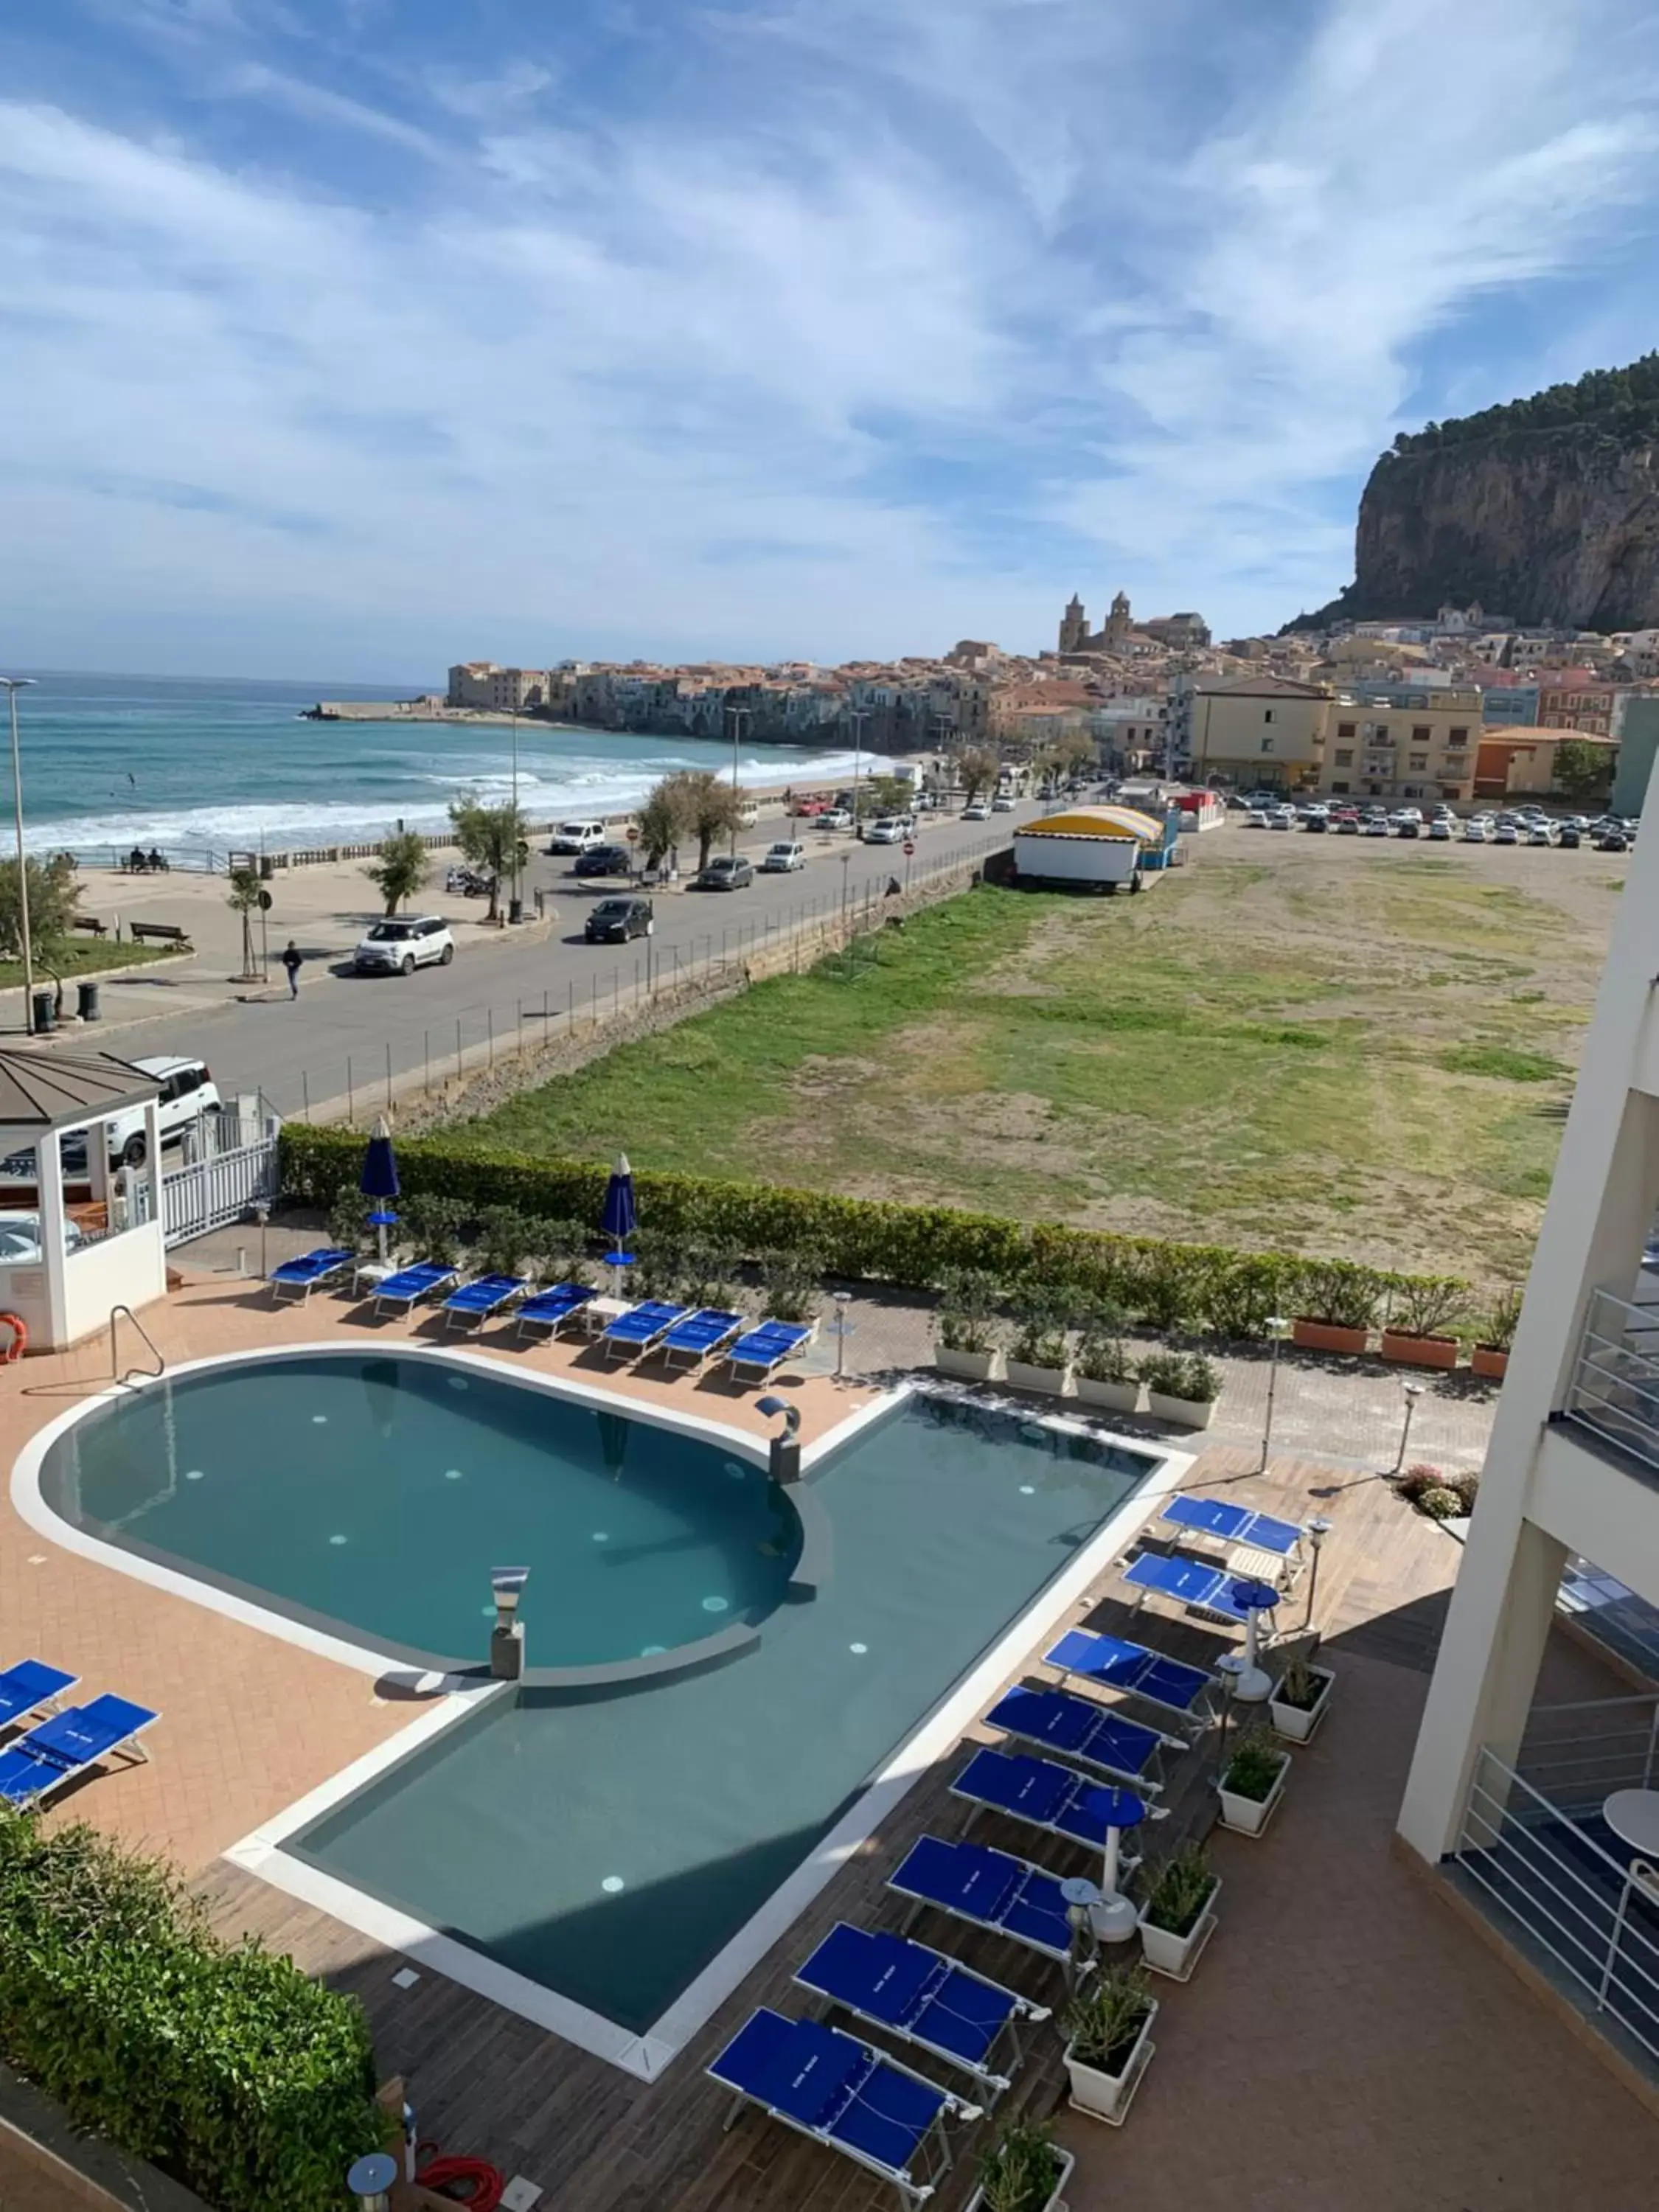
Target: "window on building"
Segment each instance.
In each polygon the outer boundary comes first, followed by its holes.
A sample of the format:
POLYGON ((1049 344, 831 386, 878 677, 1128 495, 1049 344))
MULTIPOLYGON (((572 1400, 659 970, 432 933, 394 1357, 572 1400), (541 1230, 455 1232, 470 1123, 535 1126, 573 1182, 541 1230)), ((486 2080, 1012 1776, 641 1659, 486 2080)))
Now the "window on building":
POLYGON ((1450 750, 1467 746, 1469 733, 1467 727, 1456 727, 1449 732, 1448 745, 1450 750))
POLYGON ((1408 769, 1414 772, 1420 772, 1426 769, 1428 763, 1426 754, 1412 754, 1408 759, 1408 769))
POLYGON ((1386 743, 1389 741, 1389 726, 1385 722, 1376 726, 1372 734, 1374 741, 1379 743, 1386 743))
POLYGON ((1334 765, 1340 767, 1351 766, 1353 759, 1353 749, 1339 747, 1334 750, 1334 765))
POLYGON ((1260 746, 1260 751, 1263 754, 1271 754, 1274 750, 1274 740, 1271 738, 1265 738, 1261 740, 1260 746))
POLYGON ((1412 743, 1424 746, 1430 743, 1431 738, 1431 728, 1428 726, 1413 726, 1412 732, 1412 743))
POLYGON ((1357 725, 1352 721, 1338 723, 1337 734, 1339 738, 1353 738, 1357 733, 1357 725))
POLYGON ((1275 719, 1274 710, 1270 708, 1264 710, 1264 723, 1272 724, 1275 719))
POLYGON ((1334 781, 1330 787, 1334 795, 1346 794, 1351 787, 1346 781, 1334 781))

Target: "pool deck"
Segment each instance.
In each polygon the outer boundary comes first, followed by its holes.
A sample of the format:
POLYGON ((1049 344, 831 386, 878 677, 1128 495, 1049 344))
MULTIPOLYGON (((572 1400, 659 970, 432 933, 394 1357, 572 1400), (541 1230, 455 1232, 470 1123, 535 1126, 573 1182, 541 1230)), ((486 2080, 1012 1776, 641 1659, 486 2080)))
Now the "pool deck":
MULTIPOLYGON (((1066 2113, 1057 2040, 1047 2035, 1002 2109, 1051 2114, 1080 2162, 1067 2194, 1073 2212, 1139 2203, 1269 2212, 1291 2203, 1367 2212, 1430 2205, 1505 2212, 1569 2202, 1630 2212, 1651 2202, 1652 2119, 1469 1929, 1389 1851, 1392 1821, 1460 1547, 1349 1464, 1287 1453, 1257 1476, 1254 1453, 1220 1443, 1204 1450, 1188 1485, 1299 1520, 1323 1511, 1334 1523, 1321 1563, 1317 1618, 1340 1688, 1316 1743, 1297 1753, 1290 1791, 1264 1840, 1217 1834, 1212 1845, 1225 1885, 1221 1930, 1189 1987, 1159 1982, 1158 2054, 1121 2134, 1066 2113)), ((527 2177, 562 2212, 887 2212, 894 2193, 843 2160, 750 2112, 725 2133, 729 2102, 702 2069, 757 2002, 805 2010, 788 1974, 837 1917, 891 1928, 902 1917, 883 1882, 918 1832, 960 1833, 966 1809, 947 1792, 961 1753, 941 1758, 656 2082, 647 2084, 431 1972, 400 1990, 401 1957, 223 1861, 226 1846, 410 1722, 410 1705, 382 1698, 368 1678, 62 1550, 27 1527, 7 1504, 0 1515, 0 1611, 6 1660, 29 1650, 79 1668, 88 1692, 110 1687, 161 1706, 151 1764, 91 1778, 52 1817, 80 1817, 175 1858, 198 1879, 226 1932, 253 1931, 362 1998, 384 2072, 405 2075, 422 2134, 527 2177)), ((264 1293, 227 1279, 191 1284, 143 1318, 171 1364, 272 1345, 404 1340, 404 1326, 366 1329, 332 1300, 270 1312, 264 1293)), ((0 1406, 0 1441, 9 1460, 44 1423, 108 1381, 108 1343, 12 1369, 0 1406)), ((620 1403, 658 1399, 764 1433, 753 1397, 585 1369, 579 1354, 555 1346, 503 1358, 615 1389, 620 1403)), ((1047 2002, 1059 1978, 1030 1955, 929 1916, 917 1934, 1047 2002)), ((817 1375, 787 1384, 810 1440, 872 1394, 817 1375)), ((1237 1644, 1152 1602, 1139 1625, 1173 1655, 1208 1659, 1237 1644)), ((975 1832, 1065 1873, 1091 1871, 1091 1855, 988 1817, 975 1832)), ((1577 1648, 1557 1638, 1553 1696, 1614 1694, 1577 1648)), ((1207 1826, 1212 1802, 1202 1763, 1189 1759, 1168 1829, 1207 1826)), ((1129 1620, 1109 1575, 1073 1615, 1121 1630, 1129 1620)), ((982 2128, 929 2212, 961 2212, 982 2128)))

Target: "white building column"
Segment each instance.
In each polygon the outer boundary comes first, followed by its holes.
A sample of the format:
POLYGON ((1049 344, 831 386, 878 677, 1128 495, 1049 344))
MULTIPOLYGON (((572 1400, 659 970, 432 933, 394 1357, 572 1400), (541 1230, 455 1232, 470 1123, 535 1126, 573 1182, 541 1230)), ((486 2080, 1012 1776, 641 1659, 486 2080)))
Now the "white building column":
POLYGON ((38 1217, 46 1305, 48 1316, 48 1344, 53 1348, 70 1342, 66 1277, 65 1204, 59 1133, 54 1127, 40 1133, 36 1146, 38 1217))
POLYGON ((1567 1553, 1565 1546, 1531 1522, 1496 1506, 1489 1514, 1484 1498, 1474 1521, 1454 1594, 1398 1822, 1401 1837, 1431 1865, 1445 1856, 1455 1844, 1478 1754, 1484 1746, 1506 1765, 1514 1765, 1528 1720, 1567 1553))

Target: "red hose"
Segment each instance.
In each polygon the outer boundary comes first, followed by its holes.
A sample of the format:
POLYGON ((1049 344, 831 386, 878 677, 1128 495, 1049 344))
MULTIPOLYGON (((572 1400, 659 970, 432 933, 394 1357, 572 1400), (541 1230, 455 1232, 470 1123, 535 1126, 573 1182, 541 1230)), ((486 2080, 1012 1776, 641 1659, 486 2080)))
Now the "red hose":
POLYGON ((456 2202, 467 2207, 469 2212, 497 2212, 506 2180, 500 2170, 483 2159, 440 2154, 435 2141, 421 2141, 416 2148, 416 2179, 424 2188, 455 2196, 456 2202))

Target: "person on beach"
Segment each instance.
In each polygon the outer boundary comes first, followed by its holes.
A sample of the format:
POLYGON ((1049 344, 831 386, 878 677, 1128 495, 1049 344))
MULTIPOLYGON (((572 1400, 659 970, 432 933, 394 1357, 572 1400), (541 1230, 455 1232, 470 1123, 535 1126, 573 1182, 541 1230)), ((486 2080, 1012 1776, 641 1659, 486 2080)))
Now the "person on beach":
POLYGON ((282 963, 286 972, 291 1000, 297 1000, 299 987, 299 974, 303 957, 294 940, 290 939, 281 957, 282 963))

